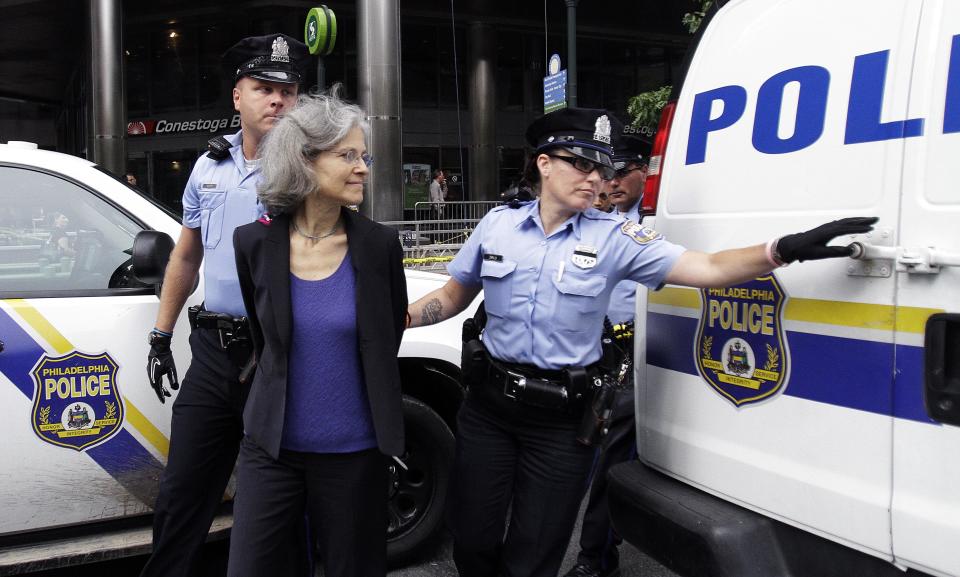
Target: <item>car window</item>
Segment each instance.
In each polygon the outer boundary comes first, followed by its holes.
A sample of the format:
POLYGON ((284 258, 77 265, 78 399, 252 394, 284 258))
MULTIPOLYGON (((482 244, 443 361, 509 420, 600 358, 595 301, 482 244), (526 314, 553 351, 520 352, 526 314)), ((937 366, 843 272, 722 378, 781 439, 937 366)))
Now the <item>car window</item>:
POLYGON ((146 286, 133 279, 130 269, 130 251, 135 236, 143 228, 118 209, 87 189, 63 177, 28 168, 0 165, 0 295, 25 297, 101 295, 146 286))

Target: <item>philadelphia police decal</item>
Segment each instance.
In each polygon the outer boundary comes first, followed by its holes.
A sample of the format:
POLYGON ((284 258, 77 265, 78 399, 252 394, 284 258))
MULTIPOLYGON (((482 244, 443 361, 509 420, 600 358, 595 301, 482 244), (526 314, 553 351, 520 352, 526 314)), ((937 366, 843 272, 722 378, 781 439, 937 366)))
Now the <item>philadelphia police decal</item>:
POLYGON ((786 389, 789 372, 789 358, 782 317, 786 296, 773 274, 735 286, 721 289, 701 289, 703 307, 695 347, 696 364, 703 378, 723 397, 739 407, 771 398, 786 389))
POLYGON ((102 443, 115 434, 123 423, 124 407, 116 384, 117 364, 107 353, 91 355, 75 351, 56 358, 44 353, 31 372, 35 385, 32 418, 34 432, 43 440, 52 444, 81 451, 102 443))

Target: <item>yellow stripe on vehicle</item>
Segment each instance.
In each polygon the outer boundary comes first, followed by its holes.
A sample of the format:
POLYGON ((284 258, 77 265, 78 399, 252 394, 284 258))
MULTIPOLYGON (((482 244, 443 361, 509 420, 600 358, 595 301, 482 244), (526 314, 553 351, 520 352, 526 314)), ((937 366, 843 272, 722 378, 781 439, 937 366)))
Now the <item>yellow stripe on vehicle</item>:
MULTIPOLYGON (((38 310, 23 299, 10 299, 3 301, 10 305, 17 314, 59 354, 64 354, 75 349, 71 342, 58 331, 38 310)), ((169 450, 169 441, 125 395, 124 400, 126 411, 126 420, 166 458, 169 450)))
POLYGON ((142 412, 124 395, 124 401, 126 409, 126 420, 166 458, 169 451, 169 441, 158 428, 156 428, 142 412))
POLYGON ((74 349, 72 345, 45 317, 23 299, 11 299, 4 301, 12 306, 15 312, 54 349, 57 353, 62 354, 74 349))
MULTIPOLYGON (((884 330, 920 334, 924 332, 925 324, 930 315, 944 311, 941 309, 914 307, 899 307, 887 305, 801 298, 789 298, 784 315, 785 320, 851 327, 865 329, 884 330)), ((695 289, 672 287, 668 287, 658 292, 649 292, 648 303, 683 308, 699 309, 701 305, 699 291, 695 289)))

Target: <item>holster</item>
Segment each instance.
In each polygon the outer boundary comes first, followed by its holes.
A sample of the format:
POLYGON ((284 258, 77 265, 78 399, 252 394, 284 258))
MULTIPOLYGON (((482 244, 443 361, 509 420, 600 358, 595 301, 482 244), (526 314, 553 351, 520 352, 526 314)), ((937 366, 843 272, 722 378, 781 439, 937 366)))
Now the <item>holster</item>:
POLYGON ((242 370, 249 369, 252 350, 252 341, 250 335, 248 318, 244 317, 235 317, 226 313, 219 313, 205 310, 200 306, 190 306, 188 310, 188 319, 192 329, 205 329, 217 331, 220 347, 225 351, 236 366, 242 370))
POLYGON ((475 320, 471 318, 464 322, 462 347, 461 352, 461 373, 464 385, 468 387, 482 384, 487 376, 489 365, 489 359, 486 349, 479 337, 479 331, 475 331, 475 320))
POLYGON ((487 377, 489 369, 489 357, 485 347, 480 339, 481 334, 486 323, 485 304, 481 302, 474 316, 465 320, 462 327, 461 372, 463 384, 467 387, 481 385, 487 377))

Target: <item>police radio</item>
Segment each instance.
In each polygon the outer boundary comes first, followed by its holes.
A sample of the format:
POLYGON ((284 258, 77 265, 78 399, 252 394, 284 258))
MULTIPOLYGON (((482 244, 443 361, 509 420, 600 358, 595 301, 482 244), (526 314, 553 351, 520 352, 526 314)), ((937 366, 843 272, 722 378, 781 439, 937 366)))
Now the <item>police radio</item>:
POLYGON ((218 162, 223 160, 230 156, 230 152, 229 151, 232 146, 230 142, 223 136, 217 136, 217 137, 210 139, 207 144, 207 156, 218 162))

